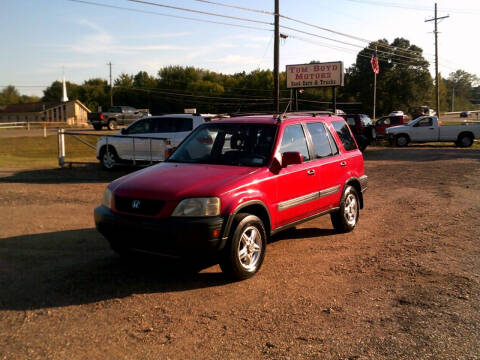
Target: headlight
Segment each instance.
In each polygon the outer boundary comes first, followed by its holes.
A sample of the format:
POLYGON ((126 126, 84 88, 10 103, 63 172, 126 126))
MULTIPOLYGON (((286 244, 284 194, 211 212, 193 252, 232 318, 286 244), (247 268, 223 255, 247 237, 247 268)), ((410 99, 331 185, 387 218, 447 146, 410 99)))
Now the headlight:
POLYGON ((112 195, 113 195, 111 190, 107 187, 105 190, 102 201, 102 205, 107 206, 105 207, 111 208, 112 206, 112 195))
POLYGON ((208 216, 216 216, 220 214, 220 199, 216 197, 211 197, 207 198, 195 198, 185 199, 180 202, 175 209, 172 214, 172 216, 179 217, 185 217, 208 216))

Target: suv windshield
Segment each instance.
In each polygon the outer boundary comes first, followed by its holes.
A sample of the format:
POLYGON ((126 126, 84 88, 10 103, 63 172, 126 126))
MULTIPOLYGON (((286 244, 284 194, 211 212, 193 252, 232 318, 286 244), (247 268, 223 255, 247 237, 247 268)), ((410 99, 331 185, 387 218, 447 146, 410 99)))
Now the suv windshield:
POLYGON ((179 147, 169 158, 167 162, 196 163, 243 166, 264 166, 270 158, 277 128, 275 125, 265 124, 245 124, 225 123, 221 124, 209 123, 198 127, 179 147))

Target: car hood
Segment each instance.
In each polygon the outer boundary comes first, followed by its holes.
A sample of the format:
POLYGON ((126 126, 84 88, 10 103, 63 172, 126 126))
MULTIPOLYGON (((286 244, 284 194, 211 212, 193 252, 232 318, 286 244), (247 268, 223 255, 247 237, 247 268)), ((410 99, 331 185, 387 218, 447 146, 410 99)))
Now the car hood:
POLYGON ((393 126, 388 128, 385 130, 387 134, 390 133, 394 133, 400 131, 409 129, 409 126, 407 125, 396 125, 398 126, 393 126))
POLYGON ((167 201, 176 200, 188 197, 217 196, 236 187, 245 182, 245 178, 259 171, 263 168, 199 164, 171 163, 166 162, 133 173, 118 179, 109 186, 117 196, 145 198, 152 199, 159 199, 167 201))

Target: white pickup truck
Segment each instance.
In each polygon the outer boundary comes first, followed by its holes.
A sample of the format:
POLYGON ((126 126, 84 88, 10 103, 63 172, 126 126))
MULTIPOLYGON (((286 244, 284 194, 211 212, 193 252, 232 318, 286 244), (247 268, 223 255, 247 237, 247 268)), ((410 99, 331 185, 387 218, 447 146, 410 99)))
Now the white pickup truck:
POLYGON ((480 138, 480 125, 473 125, 469 124, 461 125, 454 125, 440 126, 437 117, 433 116, 421 116, 403 125, 390 127, 386 129, 386 135, 392 143, 398 146, 407 146, 409 142, 454 142, 457 146, 464 147, 470 147, 473 143, 474 139, 480 138))
POLYGON ((122 129, 119 134, 103 136, 98 140, 96 147, 96 156, 104 169, 109 170, 121 163, 154 162, 164 161, 173 148, 177 147, 184 138, 195 128, 207 120, 202 116, 190 114, 168 114, 170 115, 152 116, 143 118, 138 120, 126 128, 122 129))

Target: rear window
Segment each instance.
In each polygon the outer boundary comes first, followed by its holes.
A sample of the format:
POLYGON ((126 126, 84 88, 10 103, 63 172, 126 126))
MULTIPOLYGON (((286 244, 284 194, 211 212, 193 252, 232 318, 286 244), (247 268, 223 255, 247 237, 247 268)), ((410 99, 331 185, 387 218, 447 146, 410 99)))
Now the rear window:
POLYGON ((343 145, 346 151, 349 151, 357 149, 356 143, 355 142, 347 125, 344 121, 332 121, 332 126, 333 126, 343 145))
POLYGON ((155 118, 151 121, 153 121, 153 126, 154 132, 159 133, 166 133, 181 132, 192 131, 193 127, 193 118, 155 118))
POLYGON ((364 126, 368 126, 372 125, 372 121, 368 115, 362 114, 360 115, 360 119, 362 123, 364 126))

